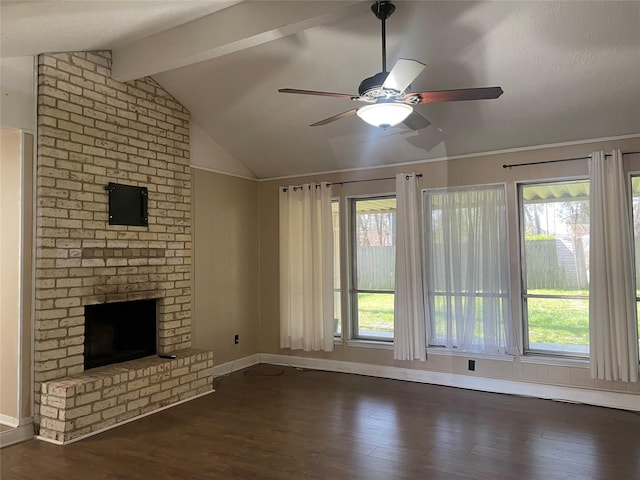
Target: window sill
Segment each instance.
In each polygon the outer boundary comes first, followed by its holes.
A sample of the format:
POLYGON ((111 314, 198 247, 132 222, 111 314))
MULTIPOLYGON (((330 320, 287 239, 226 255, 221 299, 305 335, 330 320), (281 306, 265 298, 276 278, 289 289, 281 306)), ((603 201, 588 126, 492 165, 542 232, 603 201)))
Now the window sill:
POLYGON ((371 340, 359 340, 354 339, 346 341, 346 345, 350 347, 367 348, 371 348, 389 350, 393 350, 394 346, 392 342, 387 342, 371 340))
POLYGON ((432 347, 427 347, 427 355, 446 356, 472 358, 472 359, 479 358, 489 360, 493 360, 509 362, 513 362, 516 357, 512 355, 506 354, 501 355, 495 354, 486 354, 478 352, 474 352, 456 351, 444 348, 432 347))
POLYGON ((532 354, 526 354, 518 358, 522 364, 534 364, 558 366, 565 366, 589 368, 589 359, 583 358, 576 358, 546 355, 532 354))

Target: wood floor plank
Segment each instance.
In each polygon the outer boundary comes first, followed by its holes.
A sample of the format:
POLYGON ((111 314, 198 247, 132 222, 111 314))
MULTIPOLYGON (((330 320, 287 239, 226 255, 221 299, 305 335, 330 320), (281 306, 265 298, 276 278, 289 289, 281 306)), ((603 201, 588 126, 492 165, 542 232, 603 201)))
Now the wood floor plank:
POLYGON ((33 440, 0 450, 0 475, 3 480, 94 480, 258 479, 275 480, 293 479, 494 480, 579 480, 640 479, 640 416, 631 412, 352 375, 263 365, 219 379, 214 393, 64 447, 33 440))

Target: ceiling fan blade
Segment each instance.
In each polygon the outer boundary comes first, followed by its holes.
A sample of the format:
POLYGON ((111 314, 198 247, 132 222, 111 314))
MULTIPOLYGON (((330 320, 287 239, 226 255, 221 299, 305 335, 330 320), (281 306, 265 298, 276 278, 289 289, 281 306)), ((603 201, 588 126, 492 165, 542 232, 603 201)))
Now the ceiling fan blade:
POLYGON ((432 123, 414 110, 403 122, 408 127, 413 130, 419 130, 428 127, 432 123))
POLYGON ((328 124, 340 119, 355 115, 357 111, 357 109, 352 109, 325 119, 310 125, 311 126, 319 126, 328 124))
POLYGON ((316 91, 305 90, 285 88, 283 89, 279 89, 278 92, 283 93, 288 93, 308 95, 323 96, 342 98, 349 99, 358 99, 359 97, 358 95, 354 95, 339 93, 328 92, 316 91))
POLYGON ((391 70, 382 86, 383 89, 388 89, 402 92, 408 88, 411 83, 415 80, 424 69, 426 65, 415 60, 403 59, 399 59, 391 70))
POLYGON ((407 103, 438 103, 454 101, 472 100, 493 99, 500 97, 503 93, 502 87, 481 87, 483 88, 460 89, 422 92, 412 92, 405 95, 403 99, 407 103), (419 100, 416 102, 415 99, 419 100))

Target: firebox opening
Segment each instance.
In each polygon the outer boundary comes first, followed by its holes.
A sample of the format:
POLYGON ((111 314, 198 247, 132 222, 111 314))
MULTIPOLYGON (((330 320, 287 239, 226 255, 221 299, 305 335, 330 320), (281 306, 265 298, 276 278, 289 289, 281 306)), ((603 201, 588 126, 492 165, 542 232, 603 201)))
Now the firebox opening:
POLYGON ((156 305, 156 299, 111 303, 85 306, 85 323, 84 366, 85 370, 97 367, 131 360, 155 354, 157 350, 156 305))

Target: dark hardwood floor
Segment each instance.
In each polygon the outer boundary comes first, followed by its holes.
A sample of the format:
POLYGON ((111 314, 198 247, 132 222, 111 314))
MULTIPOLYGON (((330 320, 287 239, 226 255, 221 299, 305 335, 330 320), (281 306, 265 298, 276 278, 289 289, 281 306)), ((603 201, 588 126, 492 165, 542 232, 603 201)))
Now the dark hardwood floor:
POLYGON ((64 447, 34 440, 0 450, 1 480, 74 479, 151 479, 157 480, 194 479, 538 479, 550 480, 607 479, 640 479, 640 415, 631 412, 351 375, 263 365, 218 380, 215 393, 64 447))

